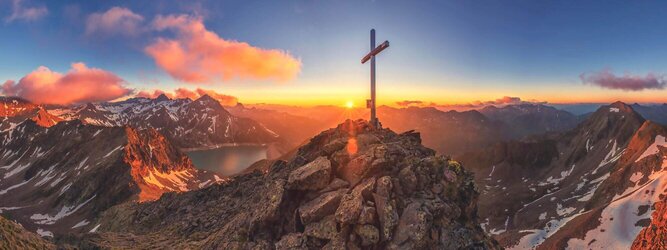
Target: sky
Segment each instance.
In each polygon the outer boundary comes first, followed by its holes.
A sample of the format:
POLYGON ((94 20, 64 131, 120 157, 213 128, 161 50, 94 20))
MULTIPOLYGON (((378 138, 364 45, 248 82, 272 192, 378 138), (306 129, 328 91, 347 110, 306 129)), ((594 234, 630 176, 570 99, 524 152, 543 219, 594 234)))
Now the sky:
POLYGON ((37 102, 63 104, 120 99, 136 96, 151 96, 164 92, 173 97, 215 94, 245 103, 266 103, 296 105, 344 105, 351 101, 360 107, 369 95, 369 64, 360 64, 360 59, 370 50, 369 29, 376 28, 378 43, 389 39, 391 46, 377 57, 378 103, 388 105, 446 105, 502 102, 506 100, 557 103, 607 103, 619 100, 627 102, 658 103, 667 102, 667 93, 664 75, 667 71, 667 20, 664 16, 665 2, 648 1, 288 1, 67 1, 0 0, 0 79, 2 95, 18 95, 37 102))

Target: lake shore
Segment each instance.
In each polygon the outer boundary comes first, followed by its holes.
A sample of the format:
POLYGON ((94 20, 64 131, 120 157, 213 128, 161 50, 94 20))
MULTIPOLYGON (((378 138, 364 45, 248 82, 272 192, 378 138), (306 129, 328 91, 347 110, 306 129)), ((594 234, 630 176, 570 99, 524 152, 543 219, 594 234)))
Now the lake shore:
POLYGON ((221 143, 223 144, 218 144, 209 146, 190 148, 181 148, 179 149, 183 152, 189 152, 205 150, 209 150, 221 148, 226 147, 250 146, 257 146, 268 147, 269 145, 270 144, 262 143, 221 143))

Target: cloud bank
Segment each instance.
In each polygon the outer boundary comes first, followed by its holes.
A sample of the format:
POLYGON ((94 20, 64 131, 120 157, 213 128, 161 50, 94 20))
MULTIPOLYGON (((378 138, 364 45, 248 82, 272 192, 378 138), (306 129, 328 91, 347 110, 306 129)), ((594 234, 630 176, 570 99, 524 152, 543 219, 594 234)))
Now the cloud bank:
POLYGON ((616 76, 608 69, 606 69, 601 71, 592 73, 585 73, 580 75, 581 83, 593 85, 609 89, 615 89, 627 91, 639 91, 649 89, 665 89, 666 84, 664 76, 650 73, 645 76, 626 74, 622 76, 616 76))
POLYGON ((130 94, 133 91, 124 86, 126 82, 121 78, 110 72, 95 68, 89 68, 83 63, 73 63, 70 70, 64 74, 52 71, 48 67, 41 66, 18 81, 8 80, 1 86, 1 90, 4 95, 13 96, 18 96, 39 104, 59 104, 64 105, 78 103, 108 101, 116 99, 130 94))
POLYGON ((160 95, 163 94, 168 97, 173 99, 176 98, 188 98, 194 100, 204 95, 208 95, 213 98, 219 101, 221 105, 228 106, 233 106, 237 104, 238 100, 236 97, 222 94, 214 91, 198 88, 194 91, 183 88, 177 88, 173 93, 167 92, 160 90, 154 90, 152 93, 147 91, 141 91, 136 95, 137 97, 156 98, 160 95))
POLYGON ((264 49, 252 46, 246 43, 221 38, 217 34, 206 29, 201 18, 184 15, 171 15, 167 16, 157 16, 152 23, 153 28, 159 31, 174 31, 176 35, 174 39, 160 38, 145 48, 145 52, 154 59, 155 63, 173 77, 181 81, 189 83, 208 83, 220 80, 224 81, 236 78, 242 79, 271 80, 285 81, 295 78, 301 68, 301 62, 285 51, 273 49, 264 49))
POLYGON ((5 18, 5 22, 8 23, 18 20, 27 21, 34 21, 40 19, 48 14, 48 9, 44 6, 31 7, 27 7, 23 6, 23 0, 12 0, 12 11, 11 15, 5 18))
POLYGON ((141 24, 144 19, 141 15, 137 14, 126 8, 118 7, 114 7, 105 12, 95 13, 88 16, 85 29, 86 35, 97 35, 112 36, 116 35, 133 36, 138 35, 142 30, 141 24))

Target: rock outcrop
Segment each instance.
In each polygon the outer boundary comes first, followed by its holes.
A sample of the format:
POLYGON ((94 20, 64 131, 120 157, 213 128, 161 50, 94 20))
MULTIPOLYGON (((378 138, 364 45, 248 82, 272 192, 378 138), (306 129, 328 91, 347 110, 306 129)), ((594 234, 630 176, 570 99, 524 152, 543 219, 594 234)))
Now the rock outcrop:
POLYGON ((325 131, 300 148, 293 158, 287 161, 276 161, 266 170, 238 176, 227 182, 192 192, 164 194, 157 202, 129 203, 109 209, 97 223, 101 225, 96 234, 84 236, 79 244, 107 247, 130 246, 137 247, 253 249, 458 249, 464 248, 491 249, 499 248, 498 243, 484 233, 477 220, 477 193, 472 176, 456 162, 441 156, 436 156, 433 150, 423 147, 418 133, 410 132, 397 134, 387 129, 371 129, 365 121, 347 121, 335 128, 325 131))

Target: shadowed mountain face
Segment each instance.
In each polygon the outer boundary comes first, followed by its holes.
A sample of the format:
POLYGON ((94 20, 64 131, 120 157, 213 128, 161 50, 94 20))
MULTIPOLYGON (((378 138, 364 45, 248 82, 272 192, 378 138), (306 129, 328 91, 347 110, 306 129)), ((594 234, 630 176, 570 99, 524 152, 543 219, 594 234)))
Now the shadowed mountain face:
POLYGON ((587 248, 628 249, 632 246, 646 246, 660 244, 660 231, 656 231, 661 222, 649 219, 665 215, 660 205, 664 197, 663 183, 667 181, 663 162, 666 131, 664 127, 645 120, 629 106, 618 102, 599 109, 575 129, 563 134, 525 141, 503 143, 481 151, 464 155, 460 160, 476 174, 476 180, 481 187, 480 214, 486 231, 493 234, 504 247, 521 249, 536 247, 540 249, 587 248), (649 226, 652 222, 657 226, 649 226))
POLYGON ((566 111, 560 110, 549 106, 538 104, 520 104, 505 106, 500 108, 493 106, 488 106, 478 111, 492 120, 503 122, 509 129, 512 138, 521 138, 526 136, 542 134, 548 132, 558 132, 570 130, 580 123, 580 118, 566 111))
POLYGON ((434 151, 421 146, 419 133, 397 134, 387 129, 373 130, 363 121, 348 121, 314 137, 287 161, 276 160, 259 171, 236 177, 223 184, 187 193, 163 195, 158 201, 146 203, 127 203, 108 210, 96 224, 100 224, 97 234, 84 236, 80 244, 103 247, 124 246, 159 248, 213 248, 314 249, 318 248, 337 249, 386 248, 424 249, 497 248, 497 243, 485 235, 478 225, 476 211, 477 194, 470 174, 457 163, 443 157, 436 157, 434 151))
POLYGON ((194 168, 188 158, 169 143, 167 139, 154 130, 138 130, 128 127, 102 127, 83 124, 79 121, 61 122, 49 128, 44 128, 31 121, 25 121, 12 130, 0 133, 1 144, 0 151, 0 213, 17 221, 27 229, 51 237, 69 232, 87 232, 95 228, 94 222, 99 213, 114 205, 129 201, 144 201, 156 199, 166 192, 181 192, 201 188, 214 183, 218 180, 216 176, 194 168))
POLYGON ((631 105, 631 107, 645 118, 652 121, 659 123, 663 125, 667 125, 667 104, 655 105, 641 105, 636 103, 631 105))

